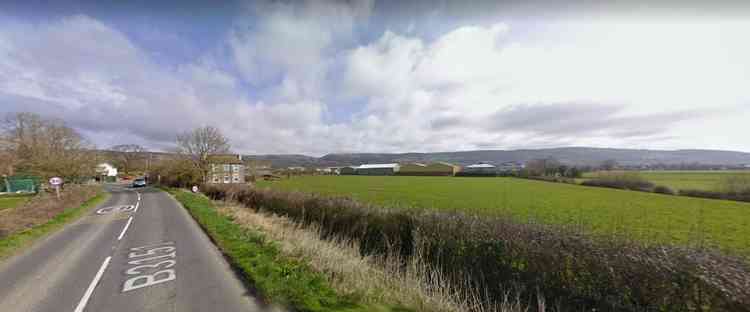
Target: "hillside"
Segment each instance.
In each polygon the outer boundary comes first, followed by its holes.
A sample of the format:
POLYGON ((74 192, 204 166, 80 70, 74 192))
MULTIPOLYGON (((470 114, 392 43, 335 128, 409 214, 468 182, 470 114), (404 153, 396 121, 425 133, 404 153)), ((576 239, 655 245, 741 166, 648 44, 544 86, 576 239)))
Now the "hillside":
POLYGON ((444 161, 462 165, 480 162, 500 163, 509 161, 524 162, 533 159, 552 157, 557 159, 564 163, 574 165, 599 165, 603 160, 614 159, 620 164, 630 166, 663 164, 667 165, 694 164, 736 166, 750 163, 750 153, 714 150, 680 150, 668 151, 664 150, 618 149, 579 147, 568 147, 564 148, 507 150, 487 150, 452 152, 426 153, 365 153, 329 154, 319 158, 301 155, 250 155, 251 158, 270 160, 275 167, 299 166, 326 166, 355 165, 366 163, 414 162, 444 161))

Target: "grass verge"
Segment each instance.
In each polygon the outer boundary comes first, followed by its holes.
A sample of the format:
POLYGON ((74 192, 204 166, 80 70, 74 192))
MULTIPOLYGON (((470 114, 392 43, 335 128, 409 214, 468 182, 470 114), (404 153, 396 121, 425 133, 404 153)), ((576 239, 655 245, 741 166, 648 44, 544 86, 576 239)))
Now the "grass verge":
POLYGON ((4 238, 0 239, 0 260, 3 260, 23 249, 29 246, 34 242, 59 229, 65 225, 79 218, 88 212, 89 208, 94 207, 108 198, 110 194, 106 192, 100 191, 93 197, 84 202, 82 205, 65 209, 63 212, 57 215, 47 222, 30 228, 26 230, 12 234, 4 238))
POLYGON ((6 195, 2 195, 4 196, 0 196, 0 210, 12 208, 19 206, 27 201, 30 197, 29 195, 22 196, 6 195))
POLYGON ((290 307, 297 311, 308 311, 312 312, 323 311, 410 311, 406 309, 373 305, 365 305, 360 303, 357 295, 341 296, 328 284, 323 276, 311 269, 309 265, 303 261, 286 257, 281 253, 277 244, 267 238, 260 232, 245 228, 233 222, 230 217, 219 214, 209 198, 175 189, 167 189, 188 211, 214 241, 224 254, 228 256, 235 267, 239 268, 269 302, 290 307))

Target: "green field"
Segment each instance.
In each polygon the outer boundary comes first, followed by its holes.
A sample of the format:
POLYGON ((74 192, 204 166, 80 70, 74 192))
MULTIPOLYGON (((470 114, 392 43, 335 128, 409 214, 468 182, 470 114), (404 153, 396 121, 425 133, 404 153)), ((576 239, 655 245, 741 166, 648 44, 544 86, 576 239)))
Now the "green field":
POLYGON ((25 202, 30 198, 26 196, 11 196, 9 197, 0 197, 0 210, 17 207, 25 202))
POLYGON ((548 223, 577 225, 599 234, 619 233, 647 242, 662 242, 682 244, 705 244, 750 255, 750 203, 703 199, 564 184, 512 178, 467 178, 449 177, 303 176, 272 182, 263 181, 258 185, 287 190, 296 190, 331 195, 343 195, 388 206, 396 205, 485 214, 508 214, 523 221, 534 220, 548 223))
MULTIPOLYGON (((657 185, 662 185, 670 187, 674 190, 695 189, 699 190, 716 191, 721 190, 722 185, 722 181, 728 177, 733 176, 741 175, 750 177, 750 171, 733 171, 730 170, 726 171, 640 171, 639 174, 647 180, 657 185)), ((589 172, 584 175, 584 179, 596 177, 597 172, 589 172)))

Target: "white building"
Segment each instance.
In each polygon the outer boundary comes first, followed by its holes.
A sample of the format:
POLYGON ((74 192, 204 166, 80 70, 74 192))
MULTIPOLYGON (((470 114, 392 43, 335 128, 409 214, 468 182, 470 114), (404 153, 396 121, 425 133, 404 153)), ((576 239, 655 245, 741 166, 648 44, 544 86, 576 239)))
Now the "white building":
POLYGON ((108 163, 102 163, 97 166, 96 172, 100 175, 103 176, 112 177, 116 177, 118 174, 118 169, 112 165, 108 163))
POLYGON ((400 165, 396 163, 392 163, 390 164, 364 164, 359 166, 355 168, 357 175, 392 175, 399 171, 400 165))
POLYGON ((477 163, 479 164, 475 164, 469 165, 464 167, 462 171, 466 173, 473 174, 496 174, 497 172, 497 167, 493 165, 484 163, 477 163))

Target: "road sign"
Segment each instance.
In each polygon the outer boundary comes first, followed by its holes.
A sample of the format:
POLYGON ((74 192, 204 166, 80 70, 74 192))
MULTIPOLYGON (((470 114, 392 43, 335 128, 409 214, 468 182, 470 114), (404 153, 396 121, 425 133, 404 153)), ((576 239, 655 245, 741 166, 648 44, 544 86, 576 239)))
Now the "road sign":
POLYGON ((63 183, 63 179, 59 177, 52 177, 51 179, 50 177, 49 183, 54 186, 58 186, 62 184, 63 183))

